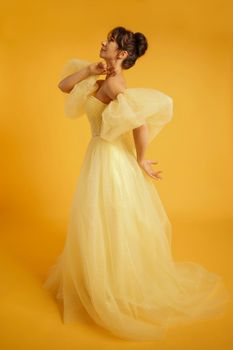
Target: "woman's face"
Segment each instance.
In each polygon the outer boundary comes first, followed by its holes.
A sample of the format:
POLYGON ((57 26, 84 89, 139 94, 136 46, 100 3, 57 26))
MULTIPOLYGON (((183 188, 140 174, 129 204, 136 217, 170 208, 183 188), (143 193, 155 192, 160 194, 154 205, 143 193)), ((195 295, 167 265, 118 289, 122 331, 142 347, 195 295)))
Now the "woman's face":
POLYGON ((117 43, 114 38, 110 33, 107 38, 107 40, 103 41, 102 40, 101 47, 99 54, 100 57, 106 59, 116 59, 119 52, 117 43))

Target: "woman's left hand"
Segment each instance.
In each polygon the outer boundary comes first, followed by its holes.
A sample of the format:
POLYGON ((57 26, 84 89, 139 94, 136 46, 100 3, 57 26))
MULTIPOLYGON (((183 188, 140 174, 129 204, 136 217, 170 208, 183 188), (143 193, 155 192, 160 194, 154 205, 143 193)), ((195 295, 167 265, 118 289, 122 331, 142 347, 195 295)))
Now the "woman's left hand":
POLYGON ((158 162, 159 161, 147 160, 146 159, 144 160, 138 161, 138 163, 143 170, 150 176, 155 179, 162 179, 162 177, 158 174, 162 172, 161 170, 157 171, 154 170, 151 166, 151 164, 157 164, 158 162))

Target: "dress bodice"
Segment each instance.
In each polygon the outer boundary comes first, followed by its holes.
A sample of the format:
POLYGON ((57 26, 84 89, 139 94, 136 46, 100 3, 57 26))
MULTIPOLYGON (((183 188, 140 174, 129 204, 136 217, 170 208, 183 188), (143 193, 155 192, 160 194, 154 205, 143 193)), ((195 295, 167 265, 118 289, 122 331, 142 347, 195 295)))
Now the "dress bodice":
POLYGON ((102 113, 107 104, 106 104, 94 96, 95 95, 90 94, 87 98, 85 104, 85 108, 87 117, 90 124, 91 131, 92 137, 95 136, 99 136, 100 134, 101 125, 102 121, 102 113))
MULTIPOLYGON (((152 88, 127 88, 121 92, 110 102, 106 104, 93 95, 97 90, 99 86, 97 82, 99 75, 91 75, 86 78, 76 83, 71 91, 65 95, 64 112, 67 117, 74 119, 82 116, 87 115, 90 125, 92 136, 100 136, 100 138, 109 142, 118 142, 118 140, 123 140, 129 142, 134 148, 134 142, 132 134, 132 130, 144 124, 148 125, 148 143, 154 139, 166 123, 172 119, 173 111, 173 101, 171 97, 160 91, 152 88)), ((89 65, 89 61, 73 58, 68 61, 65 66, 61 75, 60 79, 70 75, 89 65)))

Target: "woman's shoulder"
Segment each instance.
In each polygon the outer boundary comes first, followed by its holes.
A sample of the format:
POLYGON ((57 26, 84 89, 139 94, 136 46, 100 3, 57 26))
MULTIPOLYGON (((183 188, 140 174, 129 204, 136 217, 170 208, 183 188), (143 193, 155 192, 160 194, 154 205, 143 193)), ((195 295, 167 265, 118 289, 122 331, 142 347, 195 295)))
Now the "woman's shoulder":
POLYGON ((122 93, 127 90, 126 84, 125 84, 124 80, 120 79, 113 78, 115 77, 111 77, 106 80, 106 90, 108 94, 109 98, 110 98, 113 100, 115 100, 120 92, 121 93, 122 93))
POLYGON ((99 93, 99 98, 105 100, 109 100, 109 103, 116 100, 116 99, 119 94, 119 93, 123 93, 126 89, 123 83, 119 81, 108 78, 109 79, 100 79, 96 81, 98 85, 98 89, 97 90, 99 93))

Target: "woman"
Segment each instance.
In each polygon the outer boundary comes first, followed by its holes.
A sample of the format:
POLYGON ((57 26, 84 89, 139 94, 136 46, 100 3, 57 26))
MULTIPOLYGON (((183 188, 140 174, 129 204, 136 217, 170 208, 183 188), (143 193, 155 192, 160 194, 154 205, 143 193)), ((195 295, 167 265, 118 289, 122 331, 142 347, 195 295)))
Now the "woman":
POLYGON ((70 60, 64 68, 59 87, 66 94, 65 107, 65 116, 77 119, 86 113, 89 121, 92 135, 85 154, 71 208, 69 225, 64 249, 53 266, 43 286, 53 292, 57 298, 63 302, 63 323, 80 322, 84 309, 95 322, 120 338, 136 340, 152 340, 164 337, 167 329, 173 325, 182 324, 223 314, 231 298, 221 277, 192 262, 174 262, 171 253, 171 226, 154 184, 154 179, 161 179, 160 171, 155 171, 151 166, 155 161, 144 159, 147 144, 152 141, 165 124, 172 119, 172 98, 157 90, 145 88, 127 88, 123 72, 133 66, 138 58, 146 52, 148 45, 146 38, 142 33, 134 33, 122 27, 117 27, 110 31, 100 50, 100 56, 106 62, 93 63, 75 58, 70 60), (105 80, 98 79, 101 74, 106 76, 105 80))

